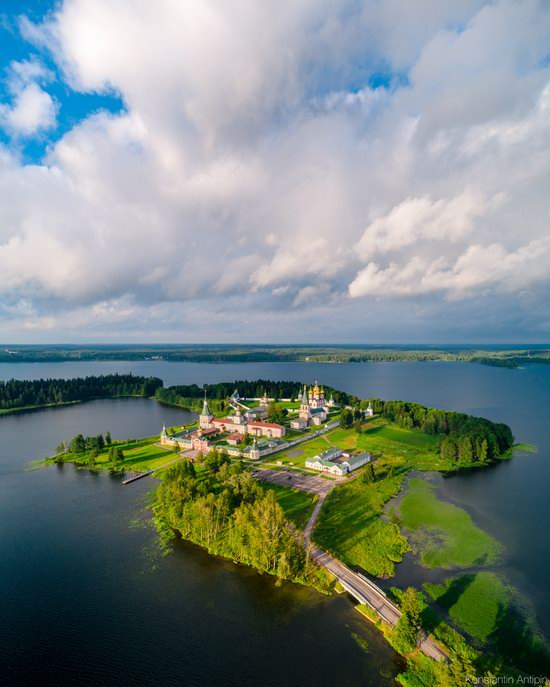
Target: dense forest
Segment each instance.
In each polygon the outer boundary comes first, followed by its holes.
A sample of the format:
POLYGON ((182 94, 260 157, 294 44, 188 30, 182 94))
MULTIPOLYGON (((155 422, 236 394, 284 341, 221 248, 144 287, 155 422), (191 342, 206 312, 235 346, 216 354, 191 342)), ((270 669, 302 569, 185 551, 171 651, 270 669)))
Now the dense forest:
MULTIPOLYGON (((425 407, 419 404, 400 401, 384 401, 374 398, 371 401, 375 412, 407 429, 417 428, 426 433, 439 437, 439 449, 442 457, 453 461, 458 465, 467 465, 473 463, 484 463, 493 460, 511 448, 514 441, 512 431, 508 425, 461 413, 425 407)), ((363 407, 368 402, 362 401, 360 405, 363 407)))
POLYGON ((177 531, 185 538, 205 548, 211 553, 227 557, 284 579, 305 579, 313 569, 303 545, 302 536, 286 519, 274 493, 263 489, 241 463, 230 463, 225 454, 212 451, 204 459, 204 467, 199 478, 193 463, 184 461, 167 469, 154 495, 153 508, 156 526, 169 539, 173 530, 177 531))
POLYGON ((83 378, 65 379, 12 380, 6 381, 0 381, 0 409, 12 409, 22 407, 48 405, 87 400, 95 398, 107 398, 127 396, 152 396, 158 388, 162 387, 163 381, 154 377, 145 377, 130 375, 113 374, 102 376, 91 376, 83 378))
POLYGON ((527 364, 550 364, 550 347, 541 345, 534 345, 530 348, 513 346, 506 350, 489 346, 479 349, 469 346, 384 346, 364 345, 302 346, 197 344, 191 345, 102 345, 90 346, 68 345, 37 345, 0 347, 0 362, 42 362, 108 360, 154 360, 201 362, 379 362, 409 361, 420 362, 437 360, 444 361, 470 362, 495 366, 516 367, 527 364))
MULTIPOLYGON (((260 379, 253 381, 239 380, 232 382, 223 382, 200 387, 196 384, 172 386, 167 388, 159 387, 155 393, 155 398, 160 401, 166 403, 194 409, 200 409, 205 389, 209 403, 217 401, 221 403, 226 399, 237 389, 242 398, 261 398, 265 392, 268 397, 277 399, 286 398, 296 398, 301 392, 303 388, 303 383, 292 381, 273 381, 260 379)), ((358 398, 352 395, 337 390, 324 385, 325 395, 329 397, 332 393, 335 401, 340 404, 345 405, 359 402, 358 398)))

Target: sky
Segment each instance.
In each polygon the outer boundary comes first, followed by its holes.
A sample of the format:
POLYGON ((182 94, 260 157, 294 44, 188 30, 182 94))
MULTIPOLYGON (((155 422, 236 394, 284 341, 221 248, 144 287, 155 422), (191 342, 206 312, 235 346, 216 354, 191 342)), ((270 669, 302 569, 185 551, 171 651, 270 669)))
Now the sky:
POLYGON ((0 0, 0 341, 4 343, 93 342, 493 343, 550 342, 550 4, 544 0, 265 0, 0 0))

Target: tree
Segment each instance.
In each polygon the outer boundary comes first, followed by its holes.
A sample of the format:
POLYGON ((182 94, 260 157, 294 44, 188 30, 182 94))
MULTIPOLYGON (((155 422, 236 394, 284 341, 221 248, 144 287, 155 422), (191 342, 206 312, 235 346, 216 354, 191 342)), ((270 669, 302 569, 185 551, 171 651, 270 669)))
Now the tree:
POLYGON ((59 455, 64 454, 66 449, 65 442, 63 441, 58 444, 56 448, 56 454, 59 455))
POLYGON ((109 446, 110 446, 112 442, 111 435, 109 431, 107 431, 105 435, 105 444, 109 446))
POLYGON ((396 642, 398 650, 406 652, 410 651, 416 647, 420 638, 421 630, 421 614, 425 604, 423 597, 414 587, 408 587, 403 593, 401 597, 401 610, 402 614, 396 626, 395 630, 396 642))
POLYGON ((369 484, 375 482, 375 476, 374 465, 369 462, 366 466, 364 470, 361 478, 363 482, 369 484))
POLYGON ((353 421, 353 414, 351 410, 346 408, 343 408, 340 415, 340 425, 344 428, 351 428, 353 421))
POLYGON ((78 434, 71 440, 69 448, 72 453, 83 453, 86 448, 86 443, 84 438, 82 434, 78 434))
POLYGON ((473 454, 471 441, 468 435, 460 437, 458 445, 458 459, 460 463, 464 465, 468 465, 472 462, 473 458, 473 454))

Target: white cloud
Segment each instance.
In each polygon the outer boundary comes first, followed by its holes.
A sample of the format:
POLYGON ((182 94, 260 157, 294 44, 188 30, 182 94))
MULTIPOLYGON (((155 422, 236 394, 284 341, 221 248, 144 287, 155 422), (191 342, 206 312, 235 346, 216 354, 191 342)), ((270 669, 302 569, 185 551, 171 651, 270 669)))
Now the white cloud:
POLYGON ((11 95, 12 99, 11 105, 0 104, 0 126, 5 128, 12 135, 27 137, 52 128, 56 125, 57 105, 54 99, 38 84, 50 81, 53 75, 43 65, 33 60, 20 62, 14 61, 8 67, 7 88, 11 95))
POLYGON ((493 203, 487 203, 481 194, 470 189, 453 198, 431 201, 428 197, 408 198, 395 207, 385 216, 377 219, 368 226, 357 245, 357 251, 362 259, 367 260, 378 253, 384 253, 413 245, 421 241, 456 241, 467 238, 474 228, 476 219, 483 215, 493 203))
POLYGON ((0 126, 4 126, 9 132, 25 136, 30 136, 40 131, 47 130, 55 126, 57 108, 51 96, 34 83, 27 86, 15 95, 12 107, 0 105, 0 126))
POLYGON ((418 257, 413 257, 405 264, 398 265, 394 262, 384 269, 372 262, 360 271, 349 287, 349 295, 355 298, 365 296, 399 296, 425 294, 433 292, 446 291, 449 299, 460 299, 479 289, 496 285, 499 290, 505 293, 513 293, 548 277, 547 266, 550 261, 550 238, 533 241, 513 252, 509 252, 500 244, 491 244, 487 246, 472 245, 450 266, 442 257, 431 261, 418 257))
MULTIPOLYGON (((209 313, 212 332, 223 319, 224 304, 238 317, 267 312, 264 331, 280 334, 289 324, 289 311, 323 315, 332 323, 335 312, 371 313, 373 296, 403 315, 422 299, 423 324, 453 302, 506 298, 505 318, 516 316, 524 306, 518 291, 529 291, 536 300, 547 288, 548 185, 550 178, 549 72, 544 60, 550 23, 550 7, 534 1, 442 1, 418 5, 402 0, 352 2, 307 0, 252 3, 242 0, 65 0, 42 26, 21 20, 22 31, 38 48, 50 50, 69 83, 81 92, 118 92, 126 107, 120 115, 93 114, 51 145, 44 164, 29 166, 0 149, 0 300, 32 304, 28 315, 4 310, 3 318, 63 323, 63 313, 74 313, 74 320, 121 328, 150 319, 158 328, 184 326, 174 312, 209 313), (370 78, 378 73, 389 73, 390 89, 371 89, 370 78)), ((11 65, 12 102, 0 111, 5 126, 26 136, 55 126, 56 105, 44 89, 51 75, 35 60, 11 65)), ((387 326, 387 313, 378 311, 378 326, 387 326)))

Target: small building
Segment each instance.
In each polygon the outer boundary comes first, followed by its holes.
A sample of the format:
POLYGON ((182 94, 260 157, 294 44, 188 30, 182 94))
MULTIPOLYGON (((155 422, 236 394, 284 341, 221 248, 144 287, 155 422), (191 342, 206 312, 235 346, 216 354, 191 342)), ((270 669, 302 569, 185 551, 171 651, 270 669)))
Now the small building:
POLYGON ((302 430, 307 428, 308 426, 308 422, 305 418, 299 417, 295 418, 290 420, 290 428, 296 430, 302 430))
POLYGON ((282 438, 285 434, 285 427, 281 424, 258 421, 252 421, 247 424, 248 431, 251 435, 278 438, 282 438))
POLYGON ((240 444, 241 443, 243 439, 243 435, 239 433, 234 433, 226 437, 226 440, 228 444, 233 445, 235 446, 240 444))
POLYGON ((342 476, 363 466, 371 460, 371 454, 367 452, 355 455, 348 454, 338 447, 334 447, 312 458, 305 461, 305 467, 316 470, 340 476, 342 476))
POLYGON ((361 467, 369 462, 373 458, 369 452, 364 452, 359 454, 350 456, 345 459, 341 464, 342 466, 346 468, 347 472, 351 472, 361 467))
POLYGON ((372 403, 369 400, 369 403, 365 414, 366 414, 367 417, 372 417, 374 414, 372 403))
POLYGON ((348 470, 341 465, 332 461, 323 459, 319 457, 314 458, 305 461, 305 467, 319 471, 328 473, 333 474, 339 476, 343 476, 348 470))

